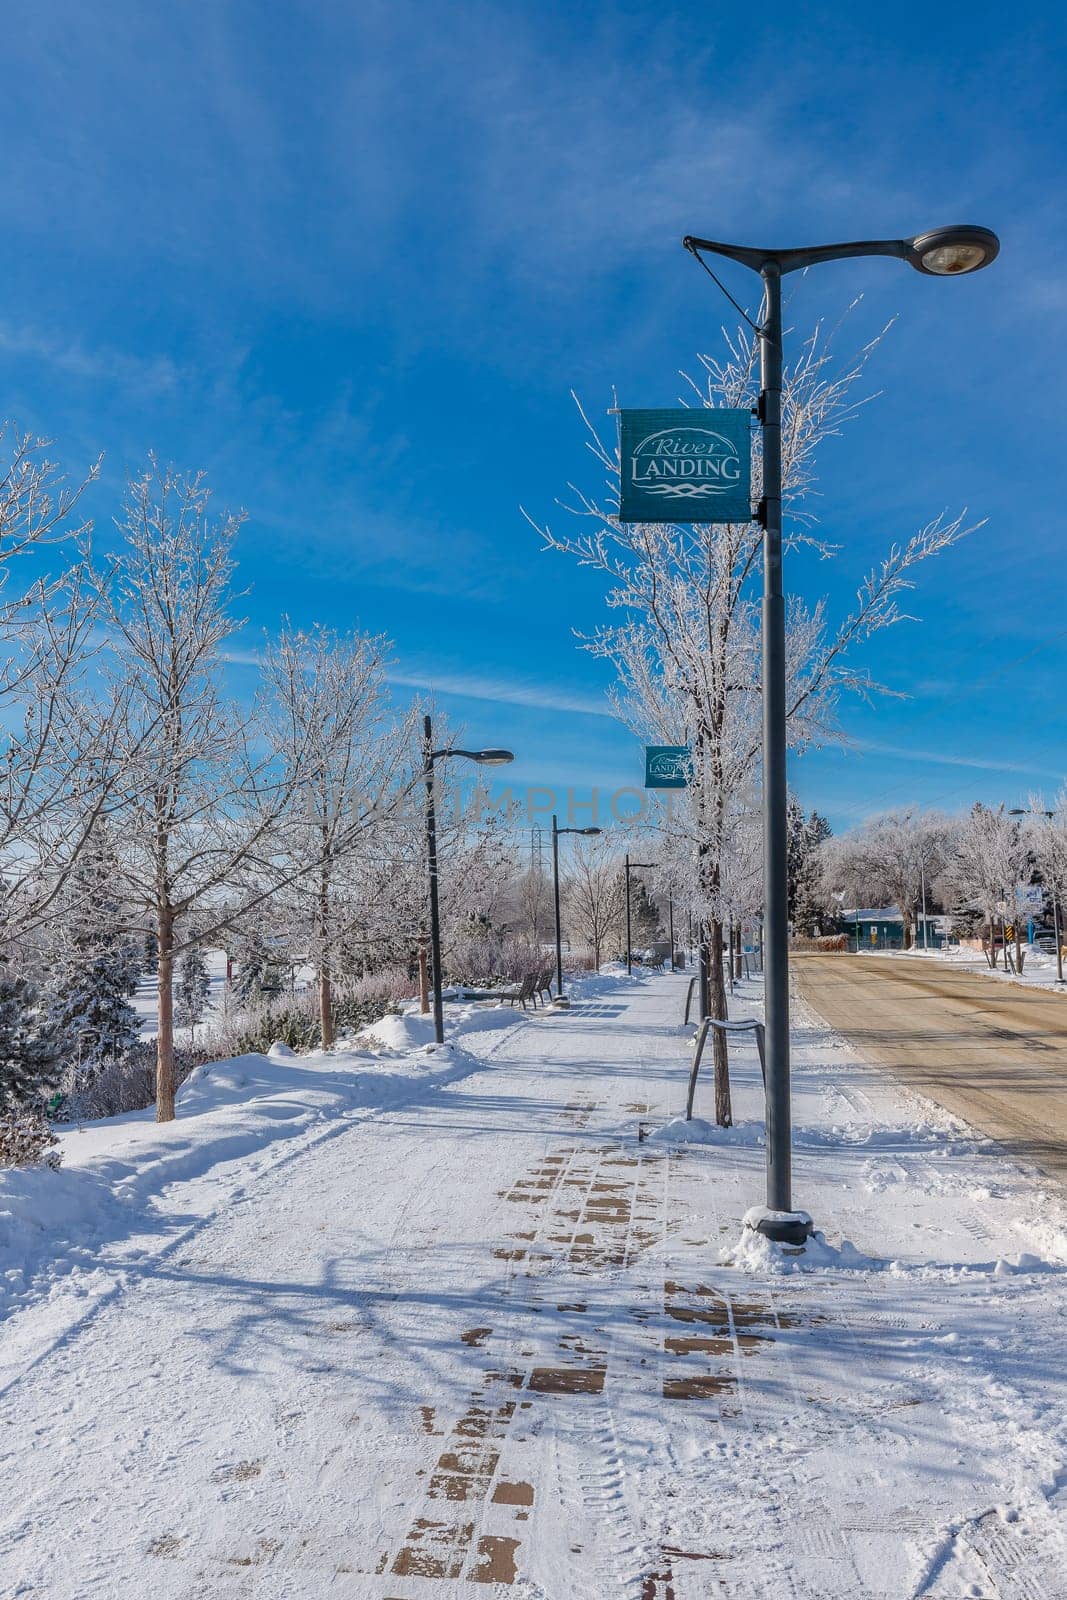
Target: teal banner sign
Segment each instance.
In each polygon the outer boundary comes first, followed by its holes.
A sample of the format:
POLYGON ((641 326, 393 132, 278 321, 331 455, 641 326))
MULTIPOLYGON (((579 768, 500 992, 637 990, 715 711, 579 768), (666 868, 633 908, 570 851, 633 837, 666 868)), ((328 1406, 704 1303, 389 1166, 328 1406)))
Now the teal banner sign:
POLYGON ((648 746, 646 752, 645 788, 672 789, 688 787, 690 768, 690 751, 688 746, 648 746))
POLYGON ((751 412, 746 409, 621 410, 621 522, 727 523, 751 521, 751 412))

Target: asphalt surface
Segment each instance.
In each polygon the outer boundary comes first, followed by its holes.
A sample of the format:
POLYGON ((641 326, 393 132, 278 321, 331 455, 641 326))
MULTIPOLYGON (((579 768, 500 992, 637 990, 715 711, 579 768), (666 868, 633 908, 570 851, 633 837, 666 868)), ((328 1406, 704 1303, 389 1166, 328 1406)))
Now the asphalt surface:
POLYGON ((898 1079, 1002 1144, 1014 1158, 1033 1165, 1063 1185, 1067 1185, 1067 996, 951 970, 934 960, 797 954, 790 961, 795 985, 803 999, 870 1061, 883 1063, 898 1079))

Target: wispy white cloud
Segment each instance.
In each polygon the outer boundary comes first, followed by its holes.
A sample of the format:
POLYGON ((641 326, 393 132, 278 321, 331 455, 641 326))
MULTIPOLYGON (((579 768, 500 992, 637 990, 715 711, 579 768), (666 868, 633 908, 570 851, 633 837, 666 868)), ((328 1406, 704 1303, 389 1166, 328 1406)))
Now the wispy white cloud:
POLYGON ((519 705, 534 709, 612 718, 613 714, 605 697, 576 693, 528 681, 518 681, 496 677, 452 671, 397 669, 388 674, 390 682, 397 685, 499 703, 519 705))
MULTIPOLYGON (((481 674, 416 666, 392 668, 387 674, 387 680, 396 687, 409 688, 495 703, 516 705, 536 710, 594 716, 615 720, 606 696, 586 695, 527 680, 518 680, 481 674)), ((223 658, 228 665, 256 668, 262 664, 262 652, 234 646, 223 652, 223 658)))
POLYGON ((112 348, 88 346, 79 339, 51 335, 28 325, 15 325, 0 320, 0 352, 11 357, 25 357, 74 377, 97 383, 103 381, 114 382, 126 392, 141 397, 174 392, 183 378, 179 368, 168 356, 140 357, 112 348))
POLYGON ((933 764, 968 768, 984 771, 1004 771, 1039 777, 1060 777, 1059 773, 1051 769, 1045 769, 1022 763, 947 753, 908 746, 903 747, 879 741, 860 739, 848 739, 847 747, 866 753, 884 755, 916 763, 933 764))

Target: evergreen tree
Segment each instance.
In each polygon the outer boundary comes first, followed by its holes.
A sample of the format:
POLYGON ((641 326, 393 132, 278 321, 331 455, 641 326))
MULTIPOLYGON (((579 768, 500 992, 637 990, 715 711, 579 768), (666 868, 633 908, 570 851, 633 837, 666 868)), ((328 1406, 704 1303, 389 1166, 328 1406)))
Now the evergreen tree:
POLYGON ((240 1006, 252 1006, 266 995, 277 991, 277 984, 272 981, 271 961, 269 952, 263 938, 257 933, 252 933, 243 938, 237 953, 237 971, 232 983, 232 994, 240 1006))
POLYGON ((26 979, 0 972, 0 1117, 10 1117, 28 1109, 39 1109, 47 1092, 55 1087, 60 1071, 60 1043, 57 1030, 36 987, 26 979))
POLYGON ((175 1018, 179 1025, 194 1029, 203 1018, 210 986, 210 981, 206 963, 202 950, 198 945, 191 945, 180 958, 175 993, 175 1018))
POLYGON ((135 991, 140 971, 136 945, 120 930, 121 907, 113 888, 118 865, 110 836, 101 827, 89 841, 65 888, 55 943, 52 950, 51 1015, 66 1061, 65 1086, 68 1091, 89 1087, 105 1065, 120 1057, 139 1040, 139 1018, 129 999, 135 991))
POLYGON ((800 804, 794 796, 789 796, 787 811, 788 916, 793 933, 797 935, 812 935, 816 933, 823 908, 823 897, 820 891, 819 847, 832 833, 827 820, 814 810, 806 817, 800 804))
POLYGON ((661 933, 661 920, 658 908, 652 900, 645 884, 642 880, 636 879, 631 881, 631 928, 633 947, 639 950, 651 945, 661 933))

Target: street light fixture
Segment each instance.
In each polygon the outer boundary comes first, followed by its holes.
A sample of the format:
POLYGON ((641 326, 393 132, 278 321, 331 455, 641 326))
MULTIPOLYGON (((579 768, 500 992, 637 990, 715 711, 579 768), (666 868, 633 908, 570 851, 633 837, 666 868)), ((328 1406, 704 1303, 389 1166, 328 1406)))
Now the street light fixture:
POLYGON ((851 242, 794 249, 759 249, 688 236, 681 241, 714 278, 700 252, 727 257, 760 274, 764 287, 764 314, 759 328, 761 383, 758 412, 763 438, 763 496, 758 515, 763 528, 764 586, 762 630, 763 787, 765 907, 765 954, 767 1206, 754 1225, 770 1239, 802 1245, 812 1226, 807 1213, 793 1211, 791 1187, 791 1137, 788 974, 785 608, 782 581, 782 498, 781 401, 783 358, 781 281, 784 274, 836 259, 883 256, 904 260, 921 273, 941 277, 963 275, 990 265, 1000 250, 996 234, 974 225, 935 229, 908 239, 851 242))
POLYGON ((496 766, 510 763, 515 758, 509 750, 492 748, 479 751, 469 751, 449 748, 434 750, 432 746, 432 724, 430 714, 424 715, 424 779, 426 790, 426 815, 430 908, 431 953, 435 1042, 444 1043, 442 978, 434 785, 435 762, 456 756, 478 764, 496 766))
POLYGON ((625 858, 626 931, 626 948, 627 970, 628 976, 632 974, 632 954, 630 876, 631 868, 650 869, 656 864, 650 863, 632 862, 628 854, 625 858))
POLYGON ((562 955, 558 841, 561 835, 595 836, 601 834, 603 830, 595 826, 581 828, 573 827, 559 828, 556 817, 553 813, 552 820, 552 846, 555 920, 556 976, 556 1001, 560 1006, 564 1005, 562 970, 562 955))
MULTIPOLYGON (((1058 896, 1054 885, 1051 894, 1053 908, 1054 932, 1056 947, 1057 971, 1057 984, 1064 984, 1061 926, 1058 896)), ((1051 820, 1056 816, 1055 811, 1047 811, 1019 808, 1010 808, 1008 814, 1014 816, 1039 815, 1051 820)))

